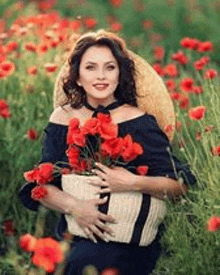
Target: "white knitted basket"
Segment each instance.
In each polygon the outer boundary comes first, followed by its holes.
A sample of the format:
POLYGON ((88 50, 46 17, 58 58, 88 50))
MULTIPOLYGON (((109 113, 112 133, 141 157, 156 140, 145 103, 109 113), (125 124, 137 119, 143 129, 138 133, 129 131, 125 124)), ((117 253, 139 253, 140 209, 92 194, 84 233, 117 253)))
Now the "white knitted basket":
MULTIPOLYGON (((132 237, 133 230, 140 210, 143 198, 142 194, 138 192, 122 192, 118 193, 112 193, 109 202, 108 213, 116 219, 117 224, 108 223, 108 226, 115 232, 115 237, 111 237, 108 235, 109 240, 114 241, 120 242, 129 243, 132 237)), ((146 246, 150 244, 154 239, 157 233, 158 227, 165 215, 166 209, 164 201, 157 199, 152 197, 151 199, 149 212, 143 229, 139 245, 146 246)), ((99 194, 96 194, 100 187, 94 186, 86 182, 88 176, 79 175, 73 174, 69 174, 65 175, 62 175, 62 186, 64 191, 74 196, 79 199, 92 199, 99 198, 99 194)), ((81 228, 70 215, 66 215, 66 218, 68 226, 68 231, 73 234, 79 236, 86 237, 86 236, 81 228)))

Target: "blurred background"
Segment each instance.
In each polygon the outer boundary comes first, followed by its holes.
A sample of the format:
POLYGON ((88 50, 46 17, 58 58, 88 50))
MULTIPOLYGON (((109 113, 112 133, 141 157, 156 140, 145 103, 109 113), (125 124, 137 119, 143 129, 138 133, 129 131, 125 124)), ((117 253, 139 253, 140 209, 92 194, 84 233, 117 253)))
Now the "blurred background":
MULTIPOLYGON (((154 273, 160 275, 167 274, 180 275, 193 274, 197 275, 220 274, 220 259, 219 252, 220 238, 219 234, 211 234, 207 228, 207 220, 214 215, 220 215, 220 190, 219 186, 220 178, 219 170, 220 166, 220 99, 219 78, 220 56, 220 0, 71 0, 23 1, 1 0, 0 5, 0 174, 0 274, 17 274, 13 266, 21 266, 30 265, 29 256, 20 250, 17 244, 19 236, 27 232, 34 234, 36 225, 37 213, 28 210, 22 206, 17 197, 18 191, 24 183, 23 173, 31 169, 40 160, 43 131, 53 110, 52 96, 56 77, 74 42, 81 34, 93 30, 104 29, 114 32, 125 39, 128 48, 146 59, 163 79, 166 85, 174 104, 177 120, 173 146, 175 153, 180 159, 189 163, 197 179, 198 188, 190 190, 188 197, 173 204, 168 201, 168 213, 165 223, 166 232, 162 240, 165 249, 154 273), (199 106, 203 107, 198 110, 192 114, 191 109, 199 106), (15 254, 10 254, 12 248, 15 254)), ((44 231, 45 236, 53 235, 53 230, 58 216, 54 211, 48 211, 44 231)), ((169 124, 164 131, 170 131, 169 124)))

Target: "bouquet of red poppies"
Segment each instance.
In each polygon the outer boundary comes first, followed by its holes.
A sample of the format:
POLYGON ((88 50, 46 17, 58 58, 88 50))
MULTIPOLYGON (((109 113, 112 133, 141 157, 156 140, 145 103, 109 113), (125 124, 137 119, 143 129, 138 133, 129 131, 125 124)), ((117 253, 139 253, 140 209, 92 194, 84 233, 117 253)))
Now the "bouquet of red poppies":
POLYGON ((73 171, 78 174, 91 174, 91 170, 95 167, 95 162, 100 162, 109 167, 115 166, 117 163, 122 165, 131 161, 143 153, 143 149, 139 143, 133 141, 131 135, 127 134, 124 138, 118 136, 118 125, 112 123, 111 116, 102 113, 98 113, 97 117, 93 117, 87 120, 83 126, 80 126, 79 120, 77 118, 73 118, 70 122, 67 137, 68 148, 66 153, 69 161, 69 164, 73 171))
MULTIPOLYGON (((56 174, 61 174, 72 173, 86 175, 92 175, 91 171, 95 166, 95 162, 100 162, 108 167, 112 167, 116 165, 124 165, 133 160, 144 152, 141 145, 133 140, 131 135, 129 133, 124 137, 118 137, 118 125, 112 123, 111 115, 100 113, 98 113, 97 117, 93 117, 87 120, 83 126, 80 126, 80 121, 76 118, 70 119, 67 136, 67 140, 68 148, 66 152, 68 160, 68 168, 60 168, 56 162, 56 164, 48 163, 43 163, 36 167, 32 170, 24 173, 24 176, 27 181, 36 182, 37 186, 32 191, 32 198, 38 200, 46 196, 48 190, 43 186, 47 183, 53 180, 56 174)), ((137 169, 139 174, 143 174, 142 168, 147 168, 142 166, 137 169)))

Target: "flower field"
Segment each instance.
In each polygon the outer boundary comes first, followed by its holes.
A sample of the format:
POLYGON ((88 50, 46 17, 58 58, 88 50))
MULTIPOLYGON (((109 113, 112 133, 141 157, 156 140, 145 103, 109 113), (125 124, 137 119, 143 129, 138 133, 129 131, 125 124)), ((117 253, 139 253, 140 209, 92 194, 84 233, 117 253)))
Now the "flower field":
MULTIPOLYGON (((220 242, 220 177, 220 47, 220 1, 186 1, 180 0, 154 1, 111 0, 107 1, 93 0, 58 1, 54 0, 13 2, 8 0, 0 4, 0 138, 0 180, 0 274, 44 274, 45 270, 50 271, 61 262, 56 274, 62 274, 62 262, 68 247, 69 240, 68 235, 63 243, 56 242, 52 239, 54 226, 58 218, 54 211, 42 211, 38 214, 28 210, 20 204, 17 193, 25 181, 23 174, 34 167, 40 159, 43 131, 53 110, 53 90, 57 75, 67 57, 73 42, 85 31, 105 28, 121 35, 126 41, 128 48, 140 55, 148 61, 162 78, 174 103, 176 116, 176 126, 173 147, 175 154, 182 160, 188 162, 197 180, 197 186, 191 188, 186 196, 173 202, 167 200, 168 212, 164 225, 166 229, 162 239, 164 250, 153 274, 162 275, 203 275, 220 273, 220 258, 219 254, 220 242), (47 258, 41 253, 43 236, 47 237, 46 243, 48 251, 53 247, 51 254, 56 256, 47 258)), ((95 269, 91 267, 84 274, 95 274, 95 269)), ((107 270, 102 274, 117 274, 116 270, 107 270)), ((167 125, 163 131, 168 132, 172 130, 171 125, 167 125)))

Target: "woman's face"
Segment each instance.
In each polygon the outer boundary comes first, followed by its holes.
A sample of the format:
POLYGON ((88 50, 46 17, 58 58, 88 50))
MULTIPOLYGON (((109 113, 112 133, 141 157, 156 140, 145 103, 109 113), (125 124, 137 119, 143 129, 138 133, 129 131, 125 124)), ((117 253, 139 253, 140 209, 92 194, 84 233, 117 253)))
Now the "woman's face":
POLYGON ((104 46, 92 46, 86 50, 82 57, 79 69, 79 79, 77 80, 77 84, 83 87, 86 93, 87 101, 95 107, 99 105, 97 104, 107 105, 115 101, 114 94, 119 82, 119 66, 116 60, 111 51, 108 47, 104 46))

